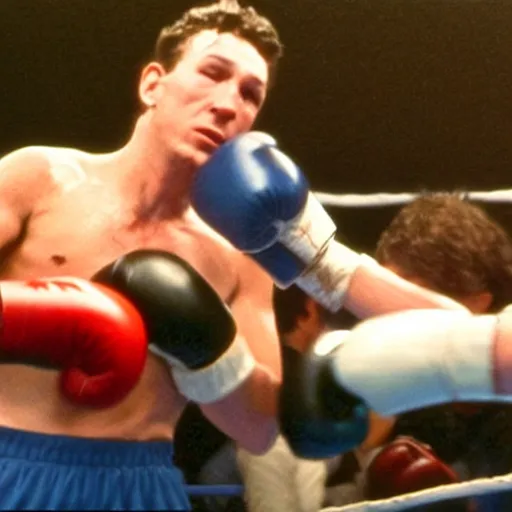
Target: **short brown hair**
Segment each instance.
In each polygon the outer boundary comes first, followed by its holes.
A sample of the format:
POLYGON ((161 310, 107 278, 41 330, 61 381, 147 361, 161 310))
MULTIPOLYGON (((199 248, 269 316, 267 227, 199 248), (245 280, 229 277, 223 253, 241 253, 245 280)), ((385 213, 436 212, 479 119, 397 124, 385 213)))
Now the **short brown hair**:
MULTIPOLYGON (((273 309, 275 317, 276 327, 279 337, 291 333, 297 326, 299 317, 307 313, 306 301, 313 300, 300 288, 297 285, 293 284, 286 289, 281 289, 274 285, 273 294, 273 309)), ((351 329, 359 320, 347 310, 343 309, 333 313, 322 306, 318 302, 314 301, 321 321, 326 329, 331 330, 344 330, 351 329)))
POLYGON ((277 63, 282 54, 282 46, 277 31, 269 20, 261 15, 252 7, 242 7, 235 1, 228 1, 224 0, 214 4, 188 9, 174 24, 163 27, 155 44, 154 58, 170 72, 182 56, 185 44, 191 37, 205 30, 216 30, 220 32, 230 32, 248 41, 258 50, 269 66, 270 81, 272 81, 276 71, 277 63))
POLYGON ((512 301, 512 243, 505 230, 481 208, 470 202, 458 193, 428 193, 421 196, 403 208, 381 235, 377 245, 376 258, 382 265, 395 265, 404 271, 404 277, 419 277, 436 290, 454 298, 487 291, 493 295, 493 302, 490 311, 498 311, 512 301))

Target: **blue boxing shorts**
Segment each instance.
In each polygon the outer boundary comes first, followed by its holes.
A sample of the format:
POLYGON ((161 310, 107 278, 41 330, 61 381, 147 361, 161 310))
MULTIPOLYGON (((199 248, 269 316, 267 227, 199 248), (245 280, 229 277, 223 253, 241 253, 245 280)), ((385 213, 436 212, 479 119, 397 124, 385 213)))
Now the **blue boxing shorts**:
POLYGON ((171 442, 102 440, 50 435, 0 428, 0 510, 191 510, 181 471, 173 465, 173 446, 171 442))

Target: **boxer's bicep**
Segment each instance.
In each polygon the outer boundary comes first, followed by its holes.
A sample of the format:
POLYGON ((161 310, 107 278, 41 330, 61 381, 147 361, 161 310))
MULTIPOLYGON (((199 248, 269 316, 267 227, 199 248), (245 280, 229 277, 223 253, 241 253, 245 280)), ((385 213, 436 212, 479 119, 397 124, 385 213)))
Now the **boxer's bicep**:
POLYGON ((277 399, 281 375, 281 359, 271 302, 272 283, 265 273, 246 257, 241 255, 241 261, 232 263, 239 263, 239 284, 229 304, 237 326, 237 342, 247 343, 256 361, 256 366, 244 383, 223 399, 211 404, 203 404, 201 408, 205 416, 222 431, 247 450, 254 453, 262 453, 269 449, 276 437, 278 429, 276 418, 277 399))
POLYGON ((279 380, 281 376, 281 357, 272 304, 272 294, 273 284, 271 278, 256 264, 246 256, 240 255, 238 289, 231 302, 230 307, 236 322, 238 334, 243 337, 258 362, 272 373, 279 380))

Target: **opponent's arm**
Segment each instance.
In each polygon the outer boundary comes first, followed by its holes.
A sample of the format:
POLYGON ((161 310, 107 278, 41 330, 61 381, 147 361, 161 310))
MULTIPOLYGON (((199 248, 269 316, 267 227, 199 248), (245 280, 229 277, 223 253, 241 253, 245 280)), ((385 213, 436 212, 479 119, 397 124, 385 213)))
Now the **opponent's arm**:
MULTIPOLYGON (((350 332, 334 331, 323 335, 310 354, 304 355, 294 375, 298 383, 287 394, 288 406, 280 408, 283 430, 300 451, 308 453, 303 439, 315 439, 315 424, 326 423, 331 431, 356 417, 358 410, 365 405, 383 416, 387 416, 433 405, 452 402, 512 401, 512 315, 510 309, 495 315, 471 316, 462 311, 426 310, 409 310, 363 321, 350 332), (338 397, 338 403, 328 402, 325 397, 338 397), (302 425, 297 420, 301 415, 309 420, 302 425)), ((334 438, 349 448, 359 443, 344 434, 334 438)), ((285 373, 282 390, 286 391, 287 378, 285 373)), ((316 435, 321 441, 325 437, 316 435)))
POLYGON ((217 150, 197 174, 192 193, 192 204, 202 219, 219 232, 240 250, 248 254, 270 274, 278 286, 285 288, 294 282, 324 306, 334 311, 344 307, 361 318, 409 308, 465 309, 460 304, 442 295, 424 289, 401 278, 377 264, 372 258, 357 253, 348 247, 334 240, 336 227, 312 192, 303 173, 292 160, 277 148, 276 141, 266 134, 251 132, 232 139, 217 150))
MULTIPOLYGON (((509 309, 495 315, 468 316, 462 312, 435 310, 411 310, 365 320, 346 336, 335 352, 327 356, 326 365, 331 381, 338 389, 364 402, 375 411, 385 416, 443 403, 456 402, 512 401, 512 388, 510 378, 512 367, 512 315, 509 309)), ((335 340, 338 334, 334 332, 325 335, 335 340)))

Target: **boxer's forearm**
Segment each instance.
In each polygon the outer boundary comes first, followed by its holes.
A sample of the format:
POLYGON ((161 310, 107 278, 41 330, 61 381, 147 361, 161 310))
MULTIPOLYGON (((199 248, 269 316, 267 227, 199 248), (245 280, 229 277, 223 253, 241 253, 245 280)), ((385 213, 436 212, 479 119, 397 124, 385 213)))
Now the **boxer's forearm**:
POLYGON ((280 384, 270 371, 257 363, 254 369, 246 380, 231 393, 215 403, 201 405, 202 410, 206 417, 222 431, 237 442, 240 446, 253 453, 260 454, 268 450, 272 445, 278 433, 278 428, 276 416, 278 393, 280 384))
POLYGON ((333 239, 323 253, 297 281, 297 285, 327 308, 337 312, 342 306, 361 319, 408 309, 442 309, 465 310, 462 305, 447 297, 416 285, 398 276, 394 273, 378 264, 373 258, 356 252, 333 239))
POLYGON ((467 309, 459 303, 445 296, 426 289, 412 283, 398 276, 391 271, 381 266, 369 258, 363 258, 362 262, 357 268, 352 276, 344 299, 343 306, 360 319, 410 309, 443 309, 460 310, 467 309))

